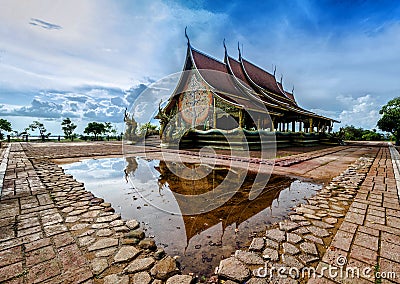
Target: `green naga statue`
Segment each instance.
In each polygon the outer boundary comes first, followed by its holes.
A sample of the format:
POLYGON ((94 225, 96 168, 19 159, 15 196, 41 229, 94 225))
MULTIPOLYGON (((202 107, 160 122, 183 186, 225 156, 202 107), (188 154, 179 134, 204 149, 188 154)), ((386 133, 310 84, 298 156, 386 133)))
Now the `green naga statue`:
MULTIPOLYGON (((166 114, 165 110, 162 110, 161 108, 162 100, 161 100, 158 107, 159 110, 158 113, 155 118, 156 118, 160 120, 160 130, 159 134, 161 139, 166 138, 166 136, 163 136, 164 134, 165 129, 169 122, 171 118, 170 117, 168 114, 166 114)), ((170 133, 166 133, 168 134, 170 133)), ((170 135, 166 135, 168 136, 170 135)))
POLYGON ((134 118, 134 117, 133 113, 131 117, 130 118, 128 111, 127 113, 127 109, 125 109, 124 120, 124 121, 126 125, 125 135, 125 139, 130 141, 135 142, 137 141, 139 137, 138 136, 136 133, 137 125, 137 123, 134 118))
POLYGON ((178 116, 177 111, 178 111, 177 107, 173 108, 167 115, 166 111, 161 108, 162 101, 161 100, 158 107, 159 109, 158 113, 155 118, 160 120, 160 130, 159 134, 162 141, 168 143, 179 143, 180 140, 185 134, 189 129, 191 127, 187 127, 184 121, 181 121, 181 125, 177 128, 177 122, 178 116))
POLYGON ((181 121, 181 125, 177 128, 178 110, 177 106, 174 108, 167 114, 165 110, 161 109, 162 100, 159 104, 159 110, 157 115, 155 118, 160 120, 160 137, 163 142, 171 143, 177 143, 189 128, 186 126, 184 121, 181 121))

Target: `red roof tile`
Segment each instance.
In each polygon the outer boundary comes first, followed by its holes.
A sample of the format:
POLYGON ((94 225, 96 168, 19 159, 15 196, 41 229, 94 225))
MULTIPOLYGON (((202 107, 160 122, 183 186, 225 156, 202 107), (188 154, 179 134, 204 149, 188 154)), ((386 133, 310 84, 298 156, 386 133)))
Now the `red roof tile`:
POLYGON ((292 101, 296 103, 295 99, 293 94, 286 91, 285 92, 286 96, 292 100, 292 101))
POLYGON ((259 86, 269 91, 278 95, 283 95, 281 91, 280 91, 275 78, 273 75, 266 71, 251 63, 244 59, 242 59, 243 66, 245 70, 245 71, 252 81, 259 86))
MULTIPOLYGON (((306 115, 316 116, 325 119, 330 119, 313 113, 298 107, 293 94, 285 91, 280 83, 276 81, 275 76, 253 64, 241 58, 241 63, 226 55, 228 65, 222 62, 194 49, 189 44, 188 48, 187 59, 184 70, 192 70, 192 62, 198 71, 206 82, 213 88, 215 93, 222 98, 232 103, 241 105, 246 108, 263 112, 267 106, 273 109, 283 109, 287 111, 292 111, 306 115), (255 100, 253 96, 247 92, 237 84, 237 79, 241 80, 241 83, 247 87, 254 90, 261 100, 255 100), (254 84, 274 94, 274 95, 267 94, 262 90, 255 88, 254 84), (229 75, 233 72, 233 76, 229 75), (231 69, 229 70, 228 63, 231 69)), ((185 84, 180 84, 175 90, 173 96, 165 108, 171 108, 176 102, 174 95, 179 95, 183 90, 185 84)), ((189 74, 182 76, 180 82, 185 82, 188 78, 189 74)))
POLYGON ((217 60, 198 51, 192 48, 191 50, 193 59, 197 69, 206 69, 218 71, 222 72, 227 73, 227 69, 224 63, 217 60))
MULTIPOLYGON (((195 65, 201 75, 208 84, 215 88, 219 96, 235 104, 239 104, 246 108, 261 111, 265 111, 265 106, 257 102, 252 98, 241 90, 234 81, 234 77, 229 74, 227 65, 192 48, 192 57, 195 65), (230 96, 223 93, 232 94, 230 96)), ((242 77, 246 79, 243 73, 242 72, 242 77)), ((235 62, 238 64, 240 62, 235 62)))
POLYGON ((279 82, 277 82, 278 86, 284 95, 294 103, 296 104, 293 94, 290 93, 284 90, 283 85, 279 82))
POLYGON ((199 72, 206 82, 220 92, 230 93, 230 94, 238 96, 244 96, 243 92, 236 86, 233 79, 229 73, 226 64, 219 61, 201 53, 194 49, 192 49, 192 57, 195 65, 199 72))
POLYGON ((237 104, 243 106, 246 110, 250 110, 262 112, 268 111, 267 110, 266 106, 254 100, 255 99, 251 100, 241 97, 233 97, 226 94, 221 93, 217 93, 220 97, 232 103, 237 104))
POLYGON ((246 77, 241 66, 240 62, 239 62, 232 58, 228 56, 228 61, 230 66, 233 73, 236 78, 240 79, 240 82, 244 84, 246 87, 250 88, 251 84, 250 83, 246 77))

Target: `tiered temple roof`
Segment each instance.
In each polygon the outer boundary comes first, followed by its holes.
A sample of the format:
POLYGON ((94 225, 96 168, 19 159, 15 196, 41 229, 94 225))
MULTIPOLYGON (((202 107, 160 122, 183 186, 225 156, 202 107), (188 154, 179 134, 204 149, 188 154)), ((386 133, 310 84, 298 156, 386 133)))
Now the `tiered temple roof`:
MULTIPOLYGON (((279 83, 274 75, 247 60, 242 56, 239 48, 239 56, 236 60, 228 54, 227 49, 224 42, 225 52, 223 61, 218 60, 194 48, 188 38, 188 43, 186 59, 183 71, 195 71, 199 74, 205 85, 214 95, 232 106, 248 111, 263 113, 268 112, 274 122, 272 129, 273 131, 278 124, 287 131, 290 126, 285 124, 292 123, 292 131, 294 131, 296 122, 300 122, 299 131, 302 131, 302 126, 306 132, 313 132, 315 127, 317 127, 317 132, 332 128, 333 123, 339 121, 326 117, 322 116, 307 110, 299 106, 294 96, 293 89, 291 93, 283 88, 282 79, 279 83)), ((190 75, 182 75, 180 82, 171 97, 165 109, 168 112, 178 101, 180 94, 185 93, 186 83, 190 75)))
POLYGON ((263 101, 269 111, 285 111, 294 112, 298 114, 336 122, 336 120, 319 115, 299 107, 296 101, 293 93, 284 90, 282 83, 277 81, 275 76, 245 59, 239 54, 239 59, 236 60, 229 56, 225 48, 225 55, 224 62, 220 61, 193 48, 189 41, 187 53, 187 62, 185 70, 189 70, 187 67, 198 69, 206 82, 216 90, 225 99, 229 100, 229 95, 235 95, 235 103, 243 104, 244 107, 251 107, 241 100, 248 100, 243 94, 244 92, 253 97, 257 97, 263 101), (205 70, 210 70, 217 71, 229 74, 233 76, 233 80, 227 76, 216 77, 206 73, 205 70))

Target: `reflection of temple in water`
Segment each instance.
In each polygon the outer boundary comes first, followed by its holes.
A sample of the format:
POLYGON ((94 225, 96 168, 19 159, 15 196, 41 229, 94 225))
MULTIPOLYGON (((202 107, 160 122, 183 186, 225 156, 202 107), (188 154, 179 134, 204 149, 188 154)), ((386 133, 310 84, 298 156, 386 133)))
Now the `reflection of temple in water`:
POLYGON ((211 275, 221 259, 228 257, 238 249, 245 247, 249 244, 249 237, 264 231, 267 225, 284 219, 291 207, 313 193, 315 188, 306 183, 286 177, 275 175, 266 175, 249 173, 245 170, 201 164, 186 164, 153 160, 147 160, 132 157, 126 160, 128 164, 125 171, 134 182, 134 186, 141 197, 134 199, 132 209, 135 217, 142 221, 153 223, 148 232, 156 236, 155 241, 164 248, 168 254, 180 256, 180 262, 185 273, 193 272, 200 275, 211 275), (252 195, 255 184, 260 185, 261 193, 256 196, 252 195), (196 198, 201 196, 207 196, 198 203, 196 198), (184 214, 194 208, 194 214, 184 214), (135 211, 136 206, 141 209, 135 211))
MULTIPOLYGON (((200 194, 214 190, 224 182, 226 189, 230 187, 240 186, 239 190, 233 194, 231 198, 218 207, 210 211, 205 208, 204 213, 193 215, 183 215, 187 239, 188 241, 197 234, 217 224, 222 223, 223 230, 233 224, 238 225, 272 205, 273 200, 279 198, 279 195, 282 190, 289 187, 294 180, 283 176, 273 175, 274 176, 265 175, 265 179, 269 178, 269 181, 260 195, 253 200, 249 200, 249 194, 254 182, 256 174, 250 173, 246 170, 241 169, 229 170, 226 168, 218 168, 210 170, 204 165, 197 167, 192 172, 189 167, 169 162, 160 161, 159 167, 155 168, 160 172, 159 183, 161 187, 167 185, 173 193, 177 194, 190 195, 200 194), (198 175, 199 179, 181 178, 188 177, 194 173, 198 175), (228 171, 233 171, 234 180, 231 176, 227 182, 228 171)), ((191 206, 187 204, 181 204, 179 198, 177 198, 178 203, 181 208, 191 206)))

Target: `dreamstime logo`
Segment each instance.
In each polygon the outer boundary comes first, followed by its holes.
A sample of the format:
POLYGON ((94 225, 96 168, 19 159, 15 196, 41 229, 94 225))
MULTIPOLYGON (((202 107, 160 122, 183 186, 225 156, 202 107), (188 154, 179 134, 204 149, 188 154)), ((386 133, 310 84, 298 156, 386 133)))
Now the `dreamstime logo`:
POLYGON ((292 267, 278 266, 280 267, 270 266, 267 262, 264 267, 253 270, 253 276, 260 278, 267 278, 272 279, 273 277, 284 278, 290 277, 295 279, 302 278, 319 278, 326 277, 332 279, 357 279, 361 278, 370 279, 396 279, 397 276, 395 272, 377 271, 377 267, 359 267, 347 265, 347 258, 344 256, 338 256, 335 261, 336 265, 330 265, 322 266, 317 272, 317 269, 313 267, 304 267, 300 269, 296 267, 292 267))
MULTIPOLYGON (((194 215, 204 213, 220 207, 238 192, 246 179, 246 174, 239 174, 237 168, 241 171, 253 170, 257 171, 247 198, 253 200, 261 193, 267 184, 274 165, 265 161, 276 157, 276 145, 273 122, 262 100, 255 94, 246 88, 246 84, 225 73, 209 70, 193 70, 170 75, 148 86, 135 100, 127 115, 123 147, 123 152, 126 157, 132 157, 140 148, 146 156, 164 161, 160 171, 166 166, 181 184, 199 184, 206 178, 211 178, 223 166, 227 171, 226 176, 209 190, 196 190, 195 185, 192 192, 172 192, 179 205, 179 213, 168 205, 152 204, 151 200, 146 200, 150 204, 170 213, 182 215, 194 215), (150 146, 145 138, 154 124, 159 124, 161 135, 161 147, 150 146), (253 149, 257 149, 257 159, 253 159, 251 155, 253 149), (261 160, 262 164, 262 173, 258 172, 261 160), (221 153, 214 148, 224 149, 221 153), (196 149, 192 151, 184 150, 188 148, 196 149)), ((135 190, 139 186, 128 172, 128 177, 135 190)), ((145 188, 137 191, 146 199, 145 188)), ((154 172, 153 168, 148 170, 154 172)))
POLYGON ((342 266, 346 265, 347 261, 347 258, 345 256, 339 255, 341 256, 337 257, 336 262, 336 264, 342 267, 342 266))

